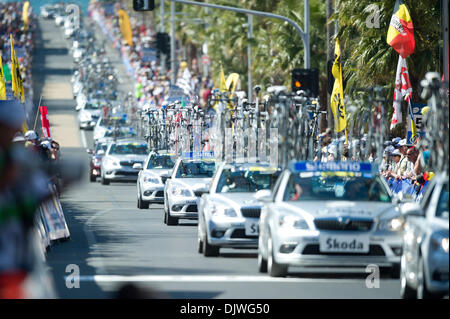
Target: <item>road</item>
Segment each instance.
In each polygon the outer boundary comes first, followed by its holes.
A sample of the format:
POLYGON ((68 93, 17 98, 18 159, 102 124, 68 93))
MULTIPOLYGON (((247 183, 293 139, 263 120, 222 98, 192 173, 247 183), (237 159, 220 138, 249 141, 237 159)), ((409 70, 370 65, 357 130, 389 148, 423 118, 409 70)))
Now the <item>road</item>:
MULTIPOLYGON (((71 236, 71 240, 54 245, 47 256, 47 262, 54 279, 59 298, 113 298, 123 283, 132 282, 142 287, 155 290, 170 298, 252 298, 262 299, 281 298, 285 299, 320 298, 399 298, 400 281, 382 277, 379 288, 370 289, 366 287, 365 281, 368 274, 362 269, 345 270, 339 269, 306 270, 298 268, 292 269, 288 278, 271 278, 257 271, 257 250, 243 250, 223 249, 219 258, 206 258, 197 253, 197 223, 190 221, 181 221, 180 226, 167 226, 163 224, 163 205, 153 205, 147 210, 136 209, 136 184, 114 183, 105 187, 98 183, 89 183, 87 170, 85 178, 62 195, 61 200, 71 236), (79 288, 66 287, 67 266, 73 264, 79 267, 81 279, 79 288)), ((79 158, 88 165, 87 147, 92 146, 92 132, 79 132, 76 120, 75 104, 71 95, 70 80, 73 64, 69 49, 69 42, 63 36, 63 31, 55 26, 53 21, 39 19, 40 36, 36 44, 36 53, 34 65, 35 96, 44 93, 43 104, 48 106, 52 132, 62 148, 62 156, 79 158)), ((115 49, 111 48, 108 41, 108 54, 123 76, 121 89, 125 92, 130 89, 132 83, 125 73, 115 49)))

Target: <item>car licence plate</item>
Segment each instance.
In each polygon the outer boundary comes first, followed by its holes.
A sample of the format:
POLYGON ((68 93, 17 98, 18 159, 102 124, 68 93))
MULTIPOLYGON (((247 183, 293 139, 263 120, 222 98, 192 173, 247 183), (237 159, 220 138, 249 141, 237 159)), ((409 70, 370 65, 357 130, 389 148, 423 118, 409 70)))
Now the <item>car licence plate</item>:
POLYGON ((246 221, 245 224, 245 235, 248 236, 257 236, 259 233, 259 221, 246 221))
POLYGON ((321 234, 319 239, 320 247, 320 252, 328 252, 351 253, 369 253, 369 236, 340 235, 329 234, 321 234))

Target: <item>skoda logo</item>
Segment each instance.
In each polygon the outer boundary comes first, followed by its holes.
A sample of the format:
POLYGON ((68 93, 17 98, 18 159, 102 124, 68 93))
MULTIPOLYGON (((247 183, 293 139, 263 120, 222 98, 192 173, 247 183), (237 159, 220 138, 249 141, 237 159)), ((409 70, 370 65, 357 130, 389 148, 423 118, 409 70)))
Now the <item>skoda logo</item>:
POLYGON ((346 217, 339 217, 338 220, 338 222, 342 225, 348 226, 349 225, 351 221, 350 218, 346 217))

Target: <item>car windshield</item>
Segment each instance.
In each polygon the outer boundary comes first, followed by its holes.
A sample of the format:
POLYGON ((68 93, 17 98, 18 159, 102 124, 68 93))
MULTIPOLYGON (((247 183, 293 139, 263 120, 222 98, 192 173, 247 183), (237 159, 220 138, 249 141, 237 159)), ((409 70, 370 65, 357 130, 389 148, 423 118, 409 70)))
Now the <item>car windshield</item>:
POLYGON ((275 183, 280 173, 279 171, 257 170, 253 171, 249 170, 242 170, 224 169, 220 177, 216 191, 219 193, 226 193, 249 192, 255 192, 260 190, 271 189, 275 183))
POLYGON ((216 162, 207 162, 201 161, 203 162, 181 162, 178 169, 176 174, 176 178, 210 178, 214 175, 216 168, 216 162))
POLYGON ((90 103, 87 103, 84 108, 87 109, 93 110, 96 109, 98 109, 102 106, 98 103, 94 102, 90 103))
POLYGON ((101 152, 101 150, 105 152, 106 152, 107 146, 109 146, 105 143, 101 143, 103 144, 98 144, 95 150, 95 154, 98 154, 100 150, 101 152))
POLYGON ((109 154, 114 155, 112 154, 123 155, 132 155, 130 154, 143 155, 148 154, 147 150, 147 146, 146 144, 136 143, 128 143, 126 144, 113 144, 111 147, 109 154))
POLYGON ((123 130, 108 130, 104 133, 104 137, 130 137, 135 136, 135 133, 129 130, 125 130, 121 129, 123 130))
POLYGON ((390 202, 391 198, 386 188, 378 177, 369 177, 355 176, 355 174, 341 173, 327 173, 322 173, 318 176, 311 176, 312 173, 308 173, 292 174, 289 179, 283 198, 284 201, 361 201, 384 202, 390 202))
POLYGON ((153 155, 149 160, 147 167, 147 169, 172 169, 174 165, 174 163, 170 155, 153 155))
POLYGON ((449 184, 447 183, 443 185, 443 186, 439 199, 436 212, 436 217, 440 217, 442 218, 449 219, 449 184))

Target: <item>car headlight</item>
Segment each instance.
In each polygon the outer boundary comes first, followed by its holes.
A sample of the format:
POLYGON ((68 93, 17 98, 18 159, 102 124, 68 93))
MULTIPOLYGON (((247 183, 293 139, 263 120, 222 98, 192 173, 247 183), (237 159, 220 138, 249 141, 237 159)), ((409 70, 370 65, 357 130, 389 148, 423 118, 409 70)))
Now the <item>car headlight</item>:
POLYGON ((110 167, 120 167, 120 166, 119 162, 113 159, 106 159, 104 163, 105 166, 110 167))
POLYGON ((404 227, 405 221, 403 217, 396 217, 391 219, 385 220, 380 220, 378 227, 378 230, 385 231, 391 231, 395 232, 402 231, 404 227))
POLYGON ((439 249, 447 253, 449 252, 449 238, 444 235, 440 234, 434 234, 431 238, 431 242, 434 249, 437 250, 439 249))
POLYGON ((102 160, 98 158, 94 158, 93 160, 93 164, 96 166, 100 166, 102 161, 102 160))
POLYGON ((309 229, 307 222, 302 218, 298 216, 289 214, 287 215, 281 215, 279 218, 279 226, 282 227, 300 229, 305 229, 303 230, 309 229))
POLYGON ((193 197, 193 196, 192 192, 188 189, 180 187, 173 187, 171 191, 174 196, 180 196, 189 197, 193 197))
POLYGON ((144 183, 159 184, 161 183, 159 179, 154 177, 146 176, 144 176, 143 181, 144 183))
POLYGON ((220 216, 233 217, 237 217, 237 214, 235 210, 231 207, 230 207, 219 205, 212 204, 211 207, 211 214, 214 216, 220 216))

